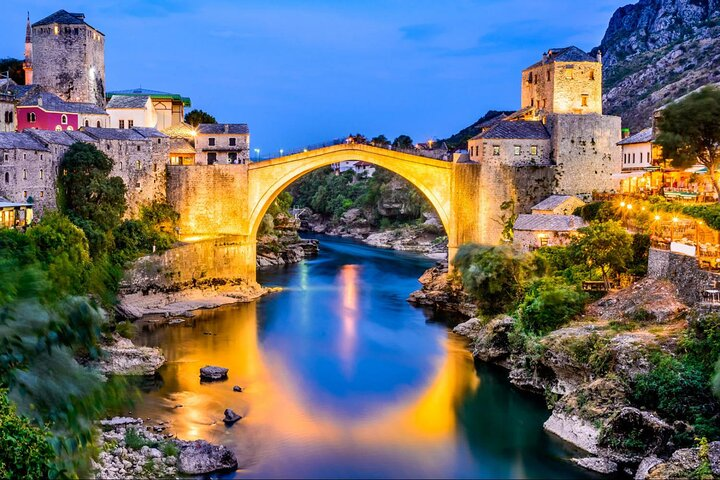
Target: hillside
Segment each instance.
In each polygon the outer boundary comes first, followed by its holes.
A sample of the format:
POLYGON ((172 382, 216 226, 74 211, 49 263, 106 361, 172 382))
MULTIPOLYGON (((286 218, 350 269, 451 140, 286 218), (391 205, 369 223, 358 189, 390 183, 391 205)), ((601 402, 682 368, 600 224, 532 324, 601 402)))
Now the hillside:
POLYGON ((441 144, 445 142, 451 150, 458 149, 462 149, 466 148, 468 140, 481 132, 483 128, 491 126, 495 122, 514 112, 512 111, 503 111, 489 110, 487 113, 471 125, 465 128, 448 138, 438 140, 436 144, 441 144))
POLYGON ((604 100, 604 113, 623 116, 623 125, 635 132, 650 125, 652 110, 707 83, 720 81, 720 0, 642 0, 637 3, 619 8, 613 15, 599 48, 603 54, 604 100))

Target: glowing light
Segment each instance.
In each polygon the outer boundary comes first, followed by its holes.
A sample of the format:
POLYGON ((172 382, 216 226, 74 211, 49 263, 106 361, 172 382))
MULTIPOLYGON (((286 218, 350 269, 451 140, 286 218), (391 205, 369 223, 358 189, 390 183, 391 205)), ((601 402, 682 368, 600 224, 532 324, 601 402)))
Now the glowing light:
POLYGON ((628 210, 632 210, 633 206, 632 204, 627 204, 627 208, 628 210))
POLYGON ((620 203, 620 205, 621 207, 625 207, 626 205, 626 204, 624 201, 620 203))
POLYGON ((676 217, 673 217, 672 220, 672 221, 676 223, 680 220, 676 217))
POLYGON ((661 217, 659 215, 655 215, 654 219, 657 221, 659 221, 661 217))

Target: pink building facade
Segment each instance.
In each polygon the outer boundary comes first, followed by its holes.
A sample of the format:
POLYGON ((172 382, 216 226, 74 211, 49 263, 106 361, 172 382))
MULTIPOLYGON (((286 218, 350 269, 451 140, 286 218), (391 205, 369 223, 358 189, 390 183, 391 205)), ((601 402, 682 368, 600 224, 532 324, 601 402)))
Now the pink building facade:
POLYGON ((79 115, 75 113, 47 111, 38 106, 17 106, 17 130, 22 131, 29 128, 34 128, 44 130, 67 131, 77 130, 79 126, 79 115))

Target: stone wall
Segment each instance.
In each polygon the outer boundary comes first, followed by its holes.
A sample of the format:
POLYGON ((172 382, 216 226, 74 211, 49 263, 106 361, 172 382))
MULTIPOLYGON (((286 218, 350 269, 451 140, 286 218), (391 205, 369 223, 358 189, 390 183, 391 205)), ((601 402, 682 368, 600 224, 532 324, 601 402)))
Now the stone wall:
POLYGON ((522 108, 533 106, 549 113, 567 114, 572 113, 577 114, 602 113, 602 65, 598 62, 550 62, 522 71, 522 77, 521 95, 522 108), (581 102, 586 95, 586 106, 581 102))
POLYGON ((94 103, 101 106, 105 105, 105 74, 104 51, 104 36, 88 25, 41 25, 33 28, 32 36, 33 58, 33 83, 41 85, 64 100, 74 102, 94 103))
POLYGON ((619 181, 611 176, 621 171, 621 147, 616 144, 621 138, 620 117, 591 114, 589 115, 548 115, 547 126, 551 133, 556 167, 557 184, 554 193, 586 196, 590 196, 593 191, 604 192, 615 192, 619 190, 619 181))
POLYGON ((495 165, 482 165, 479 188, 481 198, 478 222, 482 229, 482 238, 485 243, 494 244, 500 243, 503 227, 502 216, 507 217, 512 211, 501 209, 502 204, 511 200, 514 204, 514 213, 530 213, 531 207, 551 194, 555 183, 555 166, 518 166, 495 165))
POLYGON ((501 164, 513 166, 551 165, 551 143, 550 139, 495 139, 489 138, 483 140, 482 146, 480 162, 488 164, 501 164), (494 147, 499 146, 499 155, 494 155, 494 147), (520 153, 516 156, 515 151, 516 146, 520 147, 520 153), (536 147, 536 153, 532 155, 532 147, 536 147))
POLYGON ((24 202, 31 197, 34 203, 33 208, 35 216, 41 215, 46 209, 55 209, 57 203, 55 186, 57 173, 57 165, 54 160, 55 156, 48 150, 4 149, 0 149, 0 195, 14 202, 24 202))
POLYGON ((651 248, 648 260, 648 277, 656 279, 664 279, 669 281, 677 287, 677 293, 684 302, 691 304, 697 303, 703 300, 703 291, 710 289, 716 289, 716 282, 720 282, 720 275, 700 269, 695 257, 674 253, 667 250, 662 250, 651 248))
MULTIPOLYGON (((150 290, 171 290, 189 286, 199 286, 219 281, 248 280, 251 276, 245 261, 246 256, 244 240, 230 236, 226 236, 185 244, 171 249, 159 255, 149 255, 138 259, 126 273, 120 285, 121 293, 128 294, 150 290)), ((254 249, 251 275, 254 280, 255 271, 254 249)))

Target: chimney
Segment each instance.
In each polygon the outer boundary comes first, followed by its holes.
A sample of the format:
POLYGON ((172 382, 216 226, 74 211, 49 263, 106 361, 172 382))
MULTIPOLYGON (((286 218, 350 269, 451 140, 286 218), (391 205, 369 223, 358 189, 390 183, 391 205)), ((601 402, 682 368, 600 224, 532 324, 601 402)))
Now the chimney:
POLYGON ((229 126, 230 125, 226 124, 224 126, 224 133, 229 133, 229 126))
POLYGON ((40 107, 44 106, 43 105, 43 100, 42 95, 39 95, 37 101, 37 105, 40 107))
POLYGON ((626 138, 630 137, 630 129, 628 128, 622 128, 622 139, 626 139, 626 138))
POLYGON ((599 49, 596 55, 597 62, 602 64, 602 54, 600 50, 599 49))

